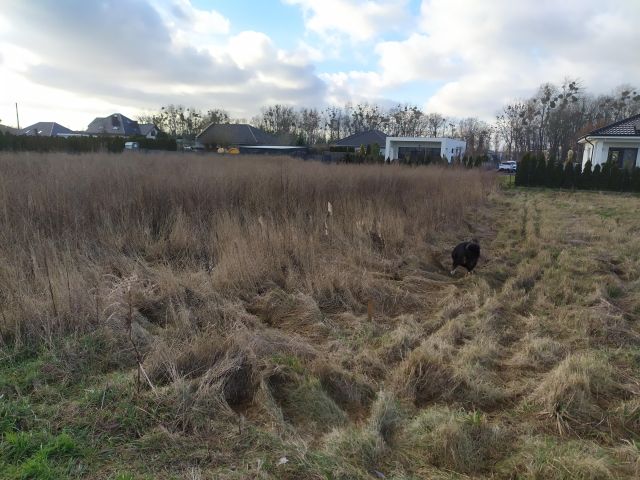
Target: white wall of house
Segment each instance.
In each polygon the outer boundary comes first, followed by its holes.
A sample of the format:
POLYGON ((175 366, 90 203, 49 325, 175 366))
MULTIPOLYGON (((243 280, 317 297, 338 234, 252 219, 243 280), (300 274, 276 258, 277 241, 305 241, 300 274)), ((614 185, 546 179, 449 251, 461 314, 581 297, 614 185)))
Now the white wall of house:
POLYGON ((439 149, 441 157, 447 159, 450 164, 453 158, 464 156, 466 149, 466 142, 464 141, 447 138, 415 137, 387 137, 385 148, 385 159, 393 161, 398 159, 399 150, 401 147, 416 148, 426 148, 439 149))
POLYGON ((636 167, 640 167, 640 137, 588 137, 589 143, 584 138, 579 142, 585 145, 582 162, 583 169, 587 161, 591 160, 593 167, 606 163, 609 153, 609 148, 638 148, 638 153, 636 159, 636 167))

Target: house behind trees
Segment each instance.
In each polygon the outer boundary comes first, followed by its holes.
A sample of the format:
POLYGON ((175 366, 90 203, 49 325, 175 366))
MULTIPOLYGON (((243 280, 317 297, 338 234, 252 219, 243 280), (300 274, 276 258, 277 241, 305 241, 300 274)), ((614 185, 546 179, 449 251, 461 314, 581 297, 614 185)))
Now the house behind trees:
POLYGON ((632 169, 640 166, 640 114, 638 114, 594 130, 582 137, 579 141, 584 147, 582 167, 590 160, 593 166, 602 165, 608 161, 613 163, 622 169, 632 169))

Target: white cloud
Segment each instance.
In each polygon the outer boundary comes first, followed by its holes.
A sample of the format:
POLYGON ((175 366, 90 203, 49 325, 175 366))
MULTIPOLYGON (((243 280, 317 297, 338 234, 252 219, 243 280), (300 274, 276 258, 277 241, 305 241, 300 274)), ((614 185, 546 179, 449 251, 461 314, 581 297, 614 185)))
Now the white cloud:
POLYGON ((331 92, 354 94, 363 90, 372 97, 391 97, 398 88, 411 82, 437 82, 442 85, 424 104, 430 110, 438 110, 447 115, 465 116, 477 115, 490 120, 505 102, 515 98, 531 95, 541 83, 550 81, 558 83, 568 76, 579 77, 591 92, 607 92, 621 83, 637 83, 640 78, 640 64, 635 46, 640 45, 640 2, 632 0, 604 3, 598 0, 534 1, 493 0, 487 3, 474 0, 423 0, 418 21, 419 28, 411 32, 402 40, 379 42, 375 48, 379 63, 375 70, 363 72, 353 71, 325 76, 331 92))
POLYGON ((542 82, 560 82, 567 76, 579 77, 592 93, 606 92, 622 83, 638 84, 640 72, 636 46, 640 45, 640 0, 605 2, 598 0, 490 0, 423 0, 419 13, 411 14, 412 0, 278 0, 302 9, 306 32, 303 38, 293 38, 289 49, 283 50, 264 31, 237 31, 221 11, 196 7, 193 0, 64 0, 4 0, 0 18, 0 72, 3 94, 0 98, 0 118, 15 118, 14 102, 19 100, 30 122, 86 116, 70 127, 82 128, 94 117, 118 109, 130 115, 169 103, 182 103, 202 108, 223 107, 247 119, 267 103, 320 106, 323 102, 342 103, 349 101, 415 101, 447 115, 492 117, 507 100, 531 95, 542 82), (36 114, 39 103, 49 118, 38 118, 36 114), (411 100, 402 96, 410 92, 411 100))
POLYGON ((321 35, 336 34, 344 35, 355 41, 366 41, 395 30, 409 22, 410 18, 407 11, 408 0, 283 0, 288 4, 300 6, 303 11, 306 29, 321 35))
POLYGON ((73 124, 71 128, 84 128, 94 116, 108 114, 117 109, 128 115, 171 103, 179 103, 205 108, 220 107, 228 109, 235 115, 247 118, 256 113, 262 105, 278 102, 318 105, 323 101, 325 86, 312 65, 300 57, 297 50, 289 52, 278 49, 265 33, 248 31, 229 36, 229 21, 215 12, 196 9, 186 0, 158 6, 162 0, 105 0, 100 3, 72 0, 57 4, 42 0, 6 0, 1 15, 10 21, 13 30, 23 32, 19 36, 0 29, 0 46, 4 56, 0 71, 4 91, 11 93, 0 98, 0 117, 10 118, 14 100, 24 104, 25 122, 32 123, 43 119, 35 116, 35 104, 41 103, 43 115, 56 104, 61 113, 56 118, 66 118, 65 112, 86 112, 87 116, 73 124), (196 25, 192 30, 182 30, 190 23, 196 25))

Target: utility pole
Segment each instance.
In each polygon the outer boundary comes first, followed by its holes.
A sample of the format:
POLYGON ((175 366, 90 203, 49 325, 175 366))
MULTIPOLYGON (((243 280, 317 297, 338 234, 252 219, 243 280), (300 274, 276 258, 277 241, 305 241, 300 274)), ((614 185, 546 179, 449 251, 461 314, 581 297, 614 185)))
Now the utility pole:
POLYGON ((19 116, 18 109, 18 104, 17 102, 15 103, 16 113, 17 125, 17 129, 20 130, 19 116))

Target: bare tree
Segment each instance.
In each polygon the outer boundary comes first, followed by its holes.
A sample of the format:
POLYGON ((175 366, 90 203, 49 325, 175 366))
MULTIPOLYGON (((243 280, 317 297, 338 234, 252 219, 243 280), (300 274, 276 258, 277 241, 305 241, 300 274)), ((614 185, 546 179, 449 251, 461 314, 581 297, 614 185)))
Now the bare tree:
POLYGON ((321 136, 321 114, 317 109, 311 108, 302 108, 299 112, 299 123, 298 125, 299 131, 306 144, 311 145, 316 144, 321 136))
MULTIPOLYGON (((466 141, 466 152, 471 155, 485 154, 488 148, 491 132, 491 128, 489 124, 476 118, 469 117, 458 122, 457 131, 457 137, 466 141)), ((455 126, 452 122, 450 125, 455 128, 455 126)))
POLYGON ((264 130, 275 135, 285 135, 294 133, 296 127, 298 122, 298 116, 293 107, 281 104, 277 104, 262 108, 261 114, 258 118, 258 126, 264 130))
POLYGON ((444 128, 446 121, 445 117, 439 113, 430 113, 426 115, 427 134, 433 137, 438 137, 441 128, 444 128))

